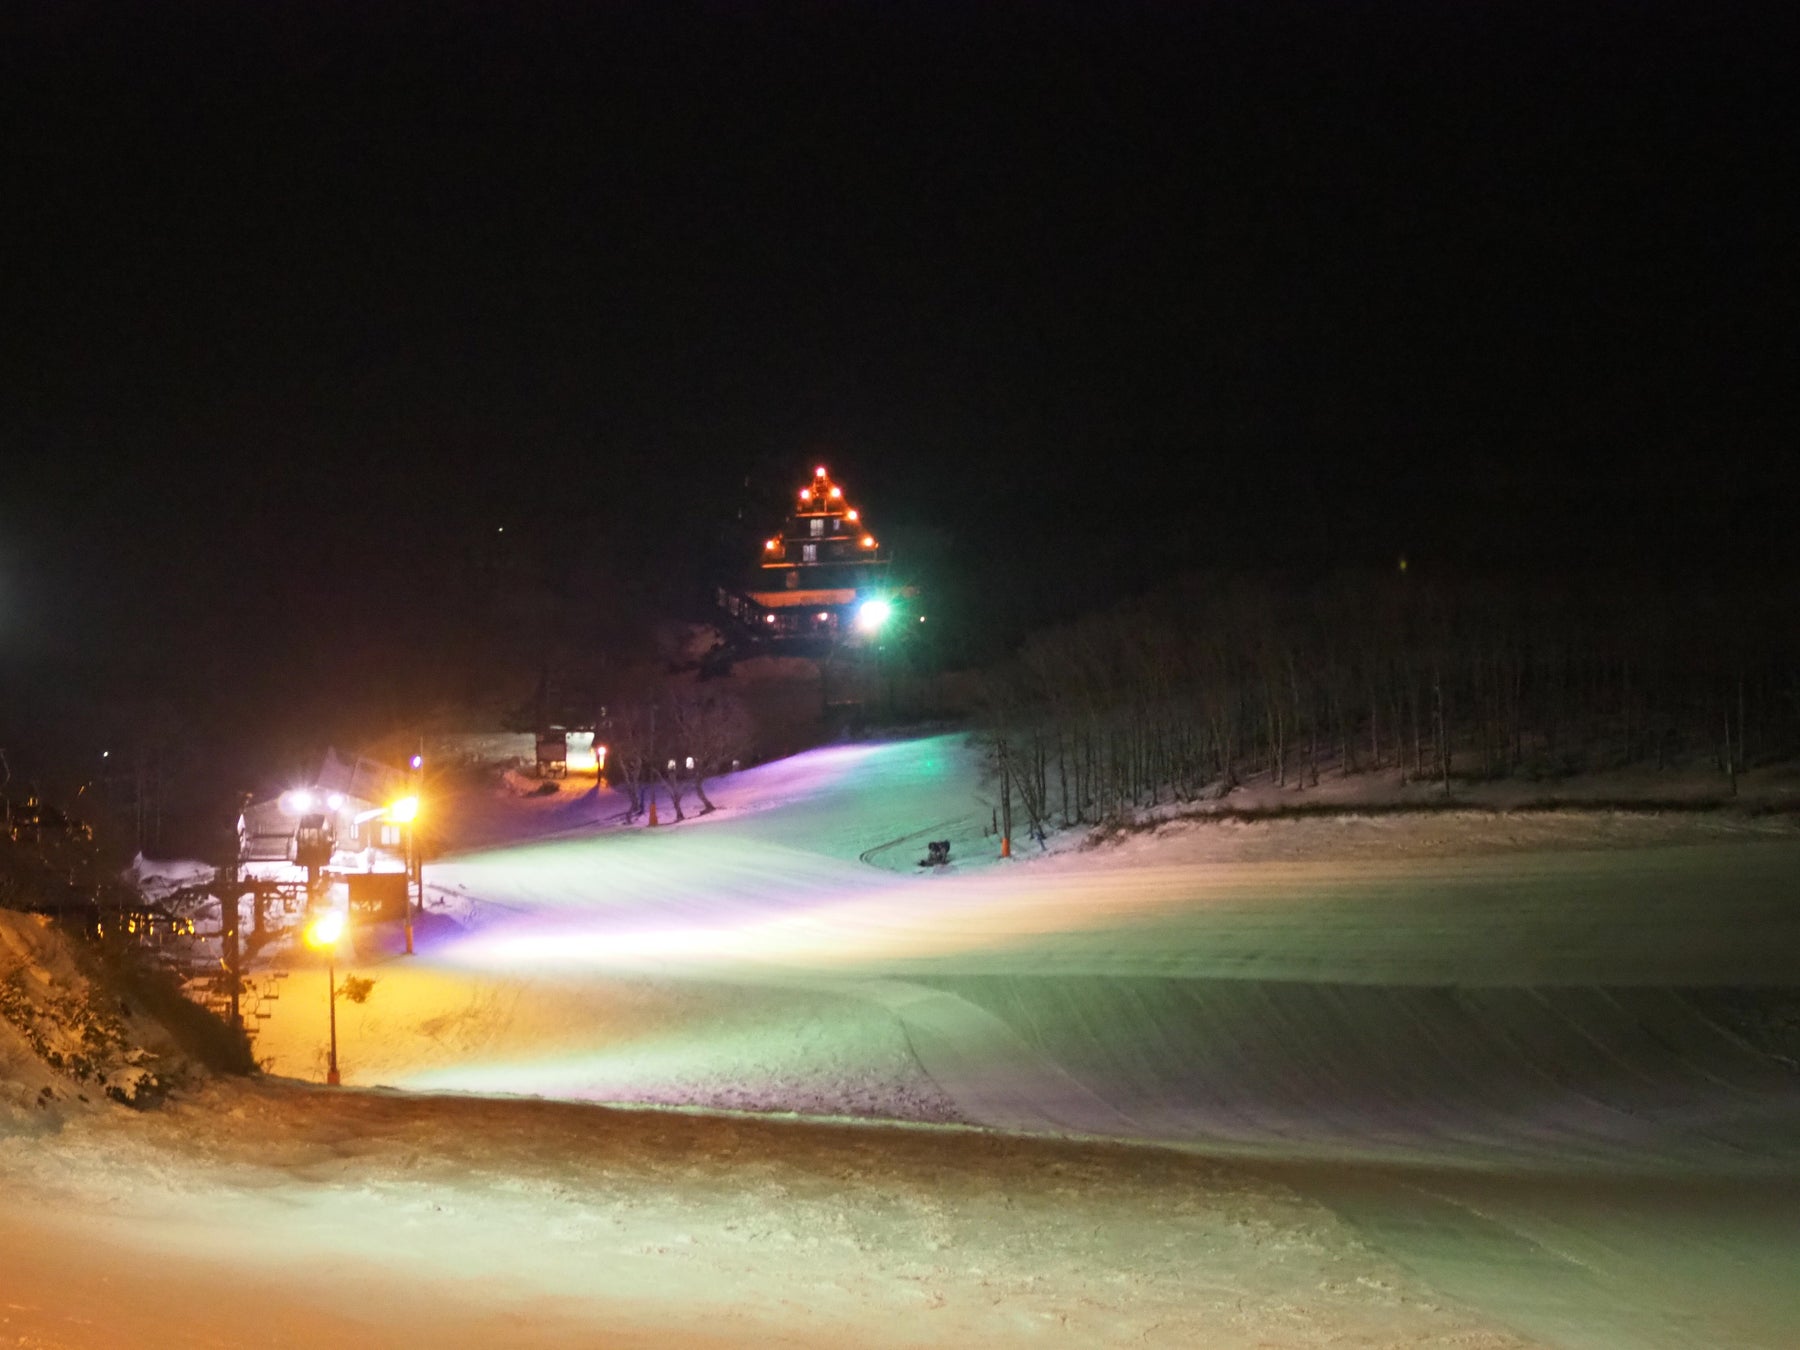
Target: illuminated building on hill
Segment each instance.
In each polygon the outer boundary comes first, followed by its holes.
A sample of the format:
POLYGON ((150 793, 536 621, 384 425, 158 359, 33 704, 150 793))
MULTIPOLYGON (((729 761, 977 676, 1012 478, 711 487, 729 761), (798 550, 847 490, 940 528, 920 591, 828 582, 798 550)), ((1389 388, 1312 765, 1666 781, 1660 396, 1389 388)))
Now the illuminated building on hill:
POLYGON ((764 539, 752 576, 741 589, 720 589, 719 604, 743 625, 743 631, 766 640, 819 638, 866 642, 899 620, 906 601, 917 599, 917 588, 893 586, 889 577, 890 561, 868 521, 822 465, 795 494, 793 508, 779 532, 764 539))

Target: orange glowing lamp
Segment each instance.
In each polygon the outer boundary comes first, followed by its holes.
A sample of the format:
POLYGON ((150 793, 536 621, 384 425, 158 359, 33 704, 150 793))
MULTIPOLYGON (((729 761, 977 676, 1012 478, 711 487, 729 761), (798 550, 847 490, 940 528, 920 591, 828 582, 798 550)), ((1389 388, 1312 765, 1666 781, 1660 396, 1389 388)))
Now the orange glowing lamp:
POLYGON ((307 945, 321 950, 334 948, 344 931, 346 916, 343 911, 329 910, 320 914, 304 929, 303 938, 307 945))

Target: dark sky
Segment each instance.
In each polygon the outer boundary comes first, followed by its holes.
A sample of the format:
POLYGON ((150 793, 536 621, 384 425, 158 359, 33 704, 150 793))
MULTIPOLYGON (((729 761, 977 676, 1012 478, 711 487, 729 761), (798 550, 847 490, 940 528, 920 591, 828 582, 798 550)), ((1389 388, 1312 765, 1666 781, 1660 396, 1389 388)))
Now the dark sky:
POLYGON ((692 595, 712 549, 819 457, 832 464, 891 535, 942 525, 959 565, 1038 615, 1096 603, 1181 565, 1447 557, 1676 568, 1791 562, 1800 266, 1790 46, 1774 6, 1392 4, 978 5, 89 4, 9 4, 0 20, 0 654, 238 684, 271 663, 302 670, 323 639, 428 643, 455 614, 443 574, 504 524, 536 546, 590 550, 603 577, 635 568, 692 595), (400 588, 422 618, 398 637, 367 614, 380 587, 400 588))

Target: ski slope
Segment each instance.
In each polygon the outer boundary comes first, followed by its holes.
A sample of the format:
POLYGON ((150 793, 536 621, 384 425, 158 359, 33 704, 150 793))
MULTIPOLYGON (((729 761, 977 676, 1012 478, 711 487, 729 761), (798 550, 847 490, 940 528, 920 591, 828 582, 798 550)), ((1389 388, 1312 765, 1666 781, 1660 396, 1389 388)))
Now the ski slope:
MULTIPOLYGON (((1555 1345, 1672 1347, 1793 1345, 1800 1326, 1800 1074, 1777 1036, 1798 995, 1800 841, 1787 826, 1727 820, 1438 817, 1194 826, 1088 853, 1065 848, 1003 862, 984 831, 993 810, 971 751, 954 738, 824 749, 721 781, 716 815, 654 830, 618 826, 610 799, 462 805, 464 826, 494 842, 429 866, 434 918, 412 959, 370 934, 346 967, 375 983, 365 1002, 338 1008, 345 1081, 413 1089, 944 1122, 1173 1144, 1255 1163, 1320 1197, 1444 1289, 1555 1345), (959 862, 942 873, 913 867, 927 840, 947 837, 959 862)), ((258 1047, 276 1073, 322 1077, 323 978, 298 962, 258 1047)))

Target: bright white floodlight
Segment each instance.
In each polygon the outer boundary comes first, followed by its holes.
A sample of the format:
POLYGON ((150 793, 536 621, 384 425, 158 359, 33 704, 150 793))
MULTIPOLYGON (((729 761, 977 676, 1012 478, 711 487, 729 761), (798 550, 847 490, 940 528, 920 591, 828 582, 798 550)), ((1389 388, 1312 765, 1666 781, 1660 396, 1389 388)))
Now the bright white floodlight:
POLYGON ((312 793, 305 790, 293 790, 284 795, 282 804, 286 812, 293 815, 303 815, 312 811, 314 803, 312 793))
POLYGON ((857 612, 856 626, 864 632, 874 632, 883 626, 891 614, 891 606, 888 601, 881 599, 871 599, 862 603, 857 612))

